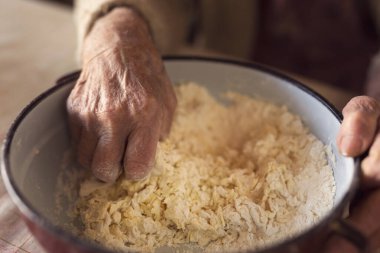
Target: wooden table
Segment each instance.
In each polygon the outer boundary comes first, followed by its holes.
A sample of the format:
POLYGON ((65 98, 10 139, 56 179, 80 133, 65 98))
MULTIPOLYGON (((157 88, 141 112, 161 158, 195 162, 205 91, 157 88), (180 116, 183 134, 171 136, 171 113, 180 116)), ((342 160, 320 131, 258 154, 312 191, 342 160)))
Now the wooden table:
MULTIPOLYGON (((20 110, 33 98, 53 84, 58 77, 77 68, 75 61, 75 35, 71 11, 61 6, 49 4, 43 1, 8 0, 0 0, 0 104, 0 140, 20 110)), ((44 252, 30 234, 20 219, 15 207, 6 193, 0 179, 0 253, 19 252, 42 253, 44 252)), ((316 82, 301 78, 306 83, 330 100, 340 109, 352 95, 316 82)))

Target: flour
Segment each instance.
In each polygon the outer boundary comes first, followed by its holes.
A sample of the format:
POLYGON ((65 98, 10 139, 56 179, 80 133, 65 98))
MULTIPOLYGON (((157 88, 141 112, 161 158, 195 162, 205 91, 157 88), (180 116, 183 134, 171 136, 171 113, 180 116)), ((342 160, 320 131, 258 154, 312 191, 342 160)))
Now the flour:
POLYGON ((332 208, 335 191, 335 186, 332 170, 327 161, 326 148, 303 124, 299 117, 289 112, 286 107, 282 107, 234 93, 227 93, 226 98, 231 102, 227 107, 215 100, 205 89, 193 83, 187 83, 177 87, 178 106, 170 136, 164 141, 159 143, 154 169, 149 177, 139 182, 132 182, 121 178, 114 184, 103 184, 90 177, 82 183, 77 208, 85 227, 83 234, 87 237, 113 249, 124 250, 128 249, 150 251, 162 246, 175 246, 192 243, 207 251, 257 249, 296 235, 317 222, 332 208))

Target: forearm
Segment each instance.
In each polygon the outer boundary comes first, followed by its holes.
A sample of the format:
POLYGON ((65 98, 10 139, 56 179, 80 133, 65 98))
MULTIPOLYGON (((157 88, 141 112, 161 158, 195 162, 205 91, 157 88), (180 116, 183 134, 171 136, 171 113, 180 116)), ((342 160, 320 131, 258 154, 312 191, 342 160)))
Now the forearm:
POLYGON ((84 40, 98 21, 100 16, 108 15, 106 10, 109 10, 110 6, 121 5, 129 6, 139 12, 146 19, 151 31, 154 41, 161 53, 175 53, 177 49, 184 45, 188 36, 190 28, 194 19, 195 5, 193 0, 111 0, 75 0, 75 18, 77 30, 78 46, 78 52, 80 57, 84 40))
POLYGON ((83 62, 86 62, 97 55, 111 48, 132 47, 137 47, 149 43, 153 43, 148 24, 142 16, 134 10, 126 7, 115 8, 106 15, 98 19, 85 39, 81 54, 83 62))

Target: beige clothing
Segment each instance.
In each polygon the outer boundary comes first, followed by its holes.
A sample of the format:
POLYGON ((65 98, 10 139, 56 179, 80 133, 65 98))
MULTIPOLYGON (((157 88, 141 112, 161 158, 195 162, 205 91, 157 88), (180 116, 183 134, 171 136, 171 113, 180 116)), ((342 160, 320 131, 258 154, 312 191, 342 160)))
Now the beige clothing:
MULTIPOLYGON (((191 46, 199 48, 218 51, 228 55, 243 58, 251 56, 250 52, 254 45, 254 41, 258 23, 256 14, 258 2, 257 0, 240 0, 236 3, 229 0, 210 0, 204 1, 180 0, 75 0, 75 17, 77 25, 78 45, 80 50, 84 38, 97 18, 108 11, 110 6, 121 4, 128 5, 139 11, 148 21, 152 30, 157 45, 163 54, 170 54, 177 53, 184 49, 187 45, 186 41, 192 26, 198 21, 198 32, 194 42, 191 46)), ((376 0, 370 0, 370 6, 380 35, 380 1, 376 0)))
POLYGON ((78 40, 78 48, 80 53, 82 43, 84 38, 89 31, 93 23, 101 16, 106 14, 111 6, 121 4, 129 5, 140 12, 148 21, 153 32, 156 43, 164 53, 170 49, 174 49, 183 44, 190 24, 190 21, 194 11, 192 10, 191 1, 181 0, 182 1, 172 0, 157 1, 153 0, 78 0, 75 3, 75 16, 77 24, 78 40), (176 26, 174 30, 172 26, 176 26), (172 11, 174 8, 175 12, 172 11))
MULTIPOLYGON (((105 14, 111 9, 113 5, 127 5, 139 11, 146 19, 150 25, 155 41, 162 54, 172 54, 200 52, 212 52, 219 53, 225 56, 236 57, 244 59, 250 59, 254 46, 258 22, 256 13, 257 11, 258 0, 241 0, 234 2, 227 0, 210 0, 204 1, 184 0, 75 0, 75 15, 77 24, 78 38, 78 48, 80 53, 82 43, 85 36, 90 30, 93 23, 100 17, 105 14), (198 27, 196 35, 190 43, 188 39, 194 26, 198 27)), ((378 28, 378 32, 380 35, 380 14, 380 1, 376 0, 370 0, 371 11, 378 28)), ((380 69, 380 56, 373 59, 370 70, 380 69)), ((366 89, 375 95, 374 90, 379 90, 377 82, 369 82, 370 87, 366 89)))
POLYGON ((109 6, 122 4, 129 5, 140 12, 149 22, 156 43, 162 54, 172 54, 188 52, 189 45, 187 41, 190 31, 195 21, 200 21, 198 32, 191 47, 194 48, 218 51, 228 55, 243 58, 250 55, 250 51, 253 47, 255 30, 255 16, 251 14, 256 9, 257 1, 253 0, 239 0, 239 4, 231 4, 231 1, 225 0, 217 0, 199 1, 200 6, 196 6, 196 1, 188 0, 96 0, 75 0, 75 17, 77 25, 78 39, 78 51, 80 52, 82 43, 84 38, 97 18, 109 10, 109 6))

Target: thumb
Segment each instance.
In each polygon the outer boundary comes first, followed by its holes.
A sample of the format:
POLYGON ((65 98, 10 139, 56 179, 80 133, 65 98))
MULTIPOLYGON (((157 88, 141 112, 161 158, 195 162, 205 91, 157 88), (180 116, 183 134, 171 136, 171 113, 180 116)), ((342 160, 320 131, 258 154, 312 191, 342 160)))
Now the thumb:
POLYGON ((343 114, 344 118, 337 139, 338 148, 343 155, 350 156, 357 156, 363 153, 368 149, 372 142, 377 128, 377 123, 380 112, 380 107, 378 102, 373 98, 365 96, 358 96, 350 100, 343 110, 343 114))

